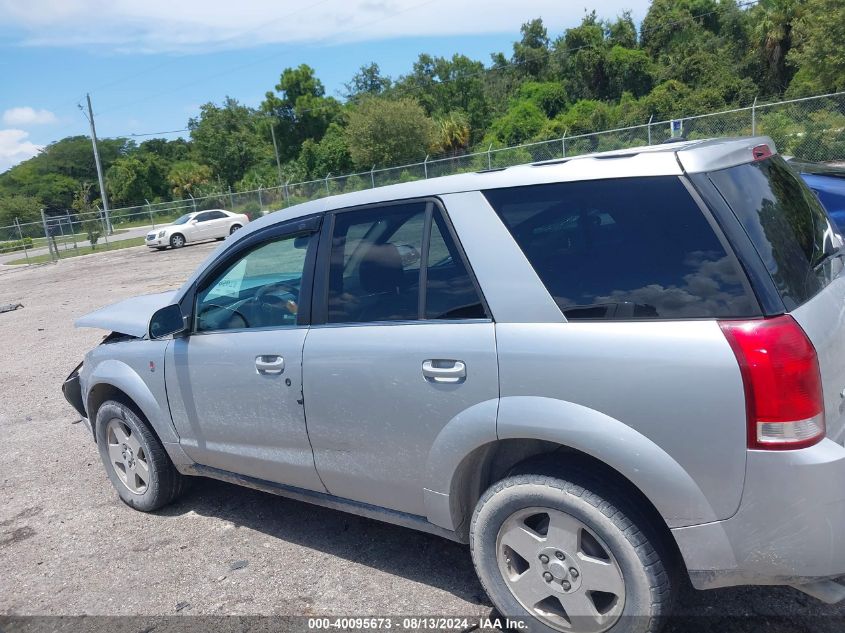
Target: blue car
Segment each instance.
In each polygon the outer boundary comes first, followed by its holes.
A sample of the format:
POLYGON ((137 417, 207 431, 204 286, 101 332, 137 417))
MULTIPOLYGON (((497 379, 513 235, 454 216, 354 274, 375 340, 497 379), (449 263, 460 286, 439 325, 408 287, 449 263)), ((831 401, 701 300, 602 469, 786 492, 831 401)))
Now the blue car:
POLYGON ((845 167, 835 167, 817 163, 806 163, 793 160, 790 164, 801 176, 806 183, 816 194, 836 224, 840 231, 845 232, 845 167))

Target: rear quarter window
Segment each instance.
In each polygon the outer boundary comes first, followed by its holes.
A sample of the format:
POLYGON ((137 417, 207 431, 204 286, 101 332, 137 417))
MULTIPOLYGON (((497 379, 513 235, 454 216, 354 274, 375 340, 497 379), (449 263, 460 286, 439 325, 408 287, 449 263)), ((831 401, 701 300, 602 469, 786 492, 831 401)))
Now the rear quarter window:
POLYGON ((612 320, 745 317, 759 314, 759 309, 744 280, 741 270, 681 181, 676 176, 633 179, 611 179, 488 190, 485 195, 568 320, 612 320))
POLYGON ((831 281, 841 266, 823 265, 827 256, 838 244, 829 217, 814 194, 780 157, 774 157, 713 172, 708 176, 739 220, 772 278, 787 310, 791 310, 810 299, 831 281))

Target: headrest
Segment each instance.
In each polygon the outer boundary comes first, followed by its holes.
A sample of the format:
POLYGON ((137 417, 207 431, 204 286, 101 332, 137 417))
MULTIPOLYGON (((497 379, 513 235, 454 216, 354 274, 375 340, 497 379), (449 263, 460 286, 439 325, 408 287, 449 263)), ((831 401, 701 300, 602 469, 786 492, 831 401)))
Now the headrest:
POLYGON ((373 293, 379 293, 394 292, 404 284, 404 274, 401 256, 396 246, 392 243, 382 244, 372 245, 360 263, 359 274, 361 285, 366 292, 373 293))

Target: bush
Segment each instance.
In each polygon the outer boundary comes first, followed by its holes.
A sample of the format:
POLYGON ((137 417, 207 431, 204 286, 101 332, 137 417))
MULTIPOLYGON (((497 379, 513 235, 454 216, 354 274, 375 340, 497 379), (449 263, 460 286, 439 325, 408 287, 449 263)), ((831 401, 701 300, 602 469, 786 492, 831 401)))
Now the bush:
POLYGON ((259 202, 254 200, 251 200, 240 206, 239 212, 246 214, 251 218, 255 218, 261 216, 263 211, 259 202))
POLYGON ((32 248, 33 244, 33 239, 30 237, 26 237, 20 240, 5 241, 0 242, 0 252, 7 253, 32 248))

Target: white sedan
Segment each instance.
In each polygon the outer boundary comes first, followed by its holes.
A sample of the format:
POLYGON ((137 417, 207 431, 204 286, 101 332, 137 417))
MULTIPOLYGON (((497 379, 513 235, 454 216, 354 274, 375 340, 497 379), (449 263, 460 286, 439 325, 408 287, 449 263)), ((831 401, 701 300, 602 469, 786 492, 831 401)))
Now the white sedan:
POLYGON ((148 247, 161 250, 168 247, 179 248, 188 243, 214 239, 223 239, 236 231, 249 222, 249 217, 244 214, 237 214, 221 209, 213 209, 183 215, 171 224, 157 228, 147 234, 145 242, 148 247))

